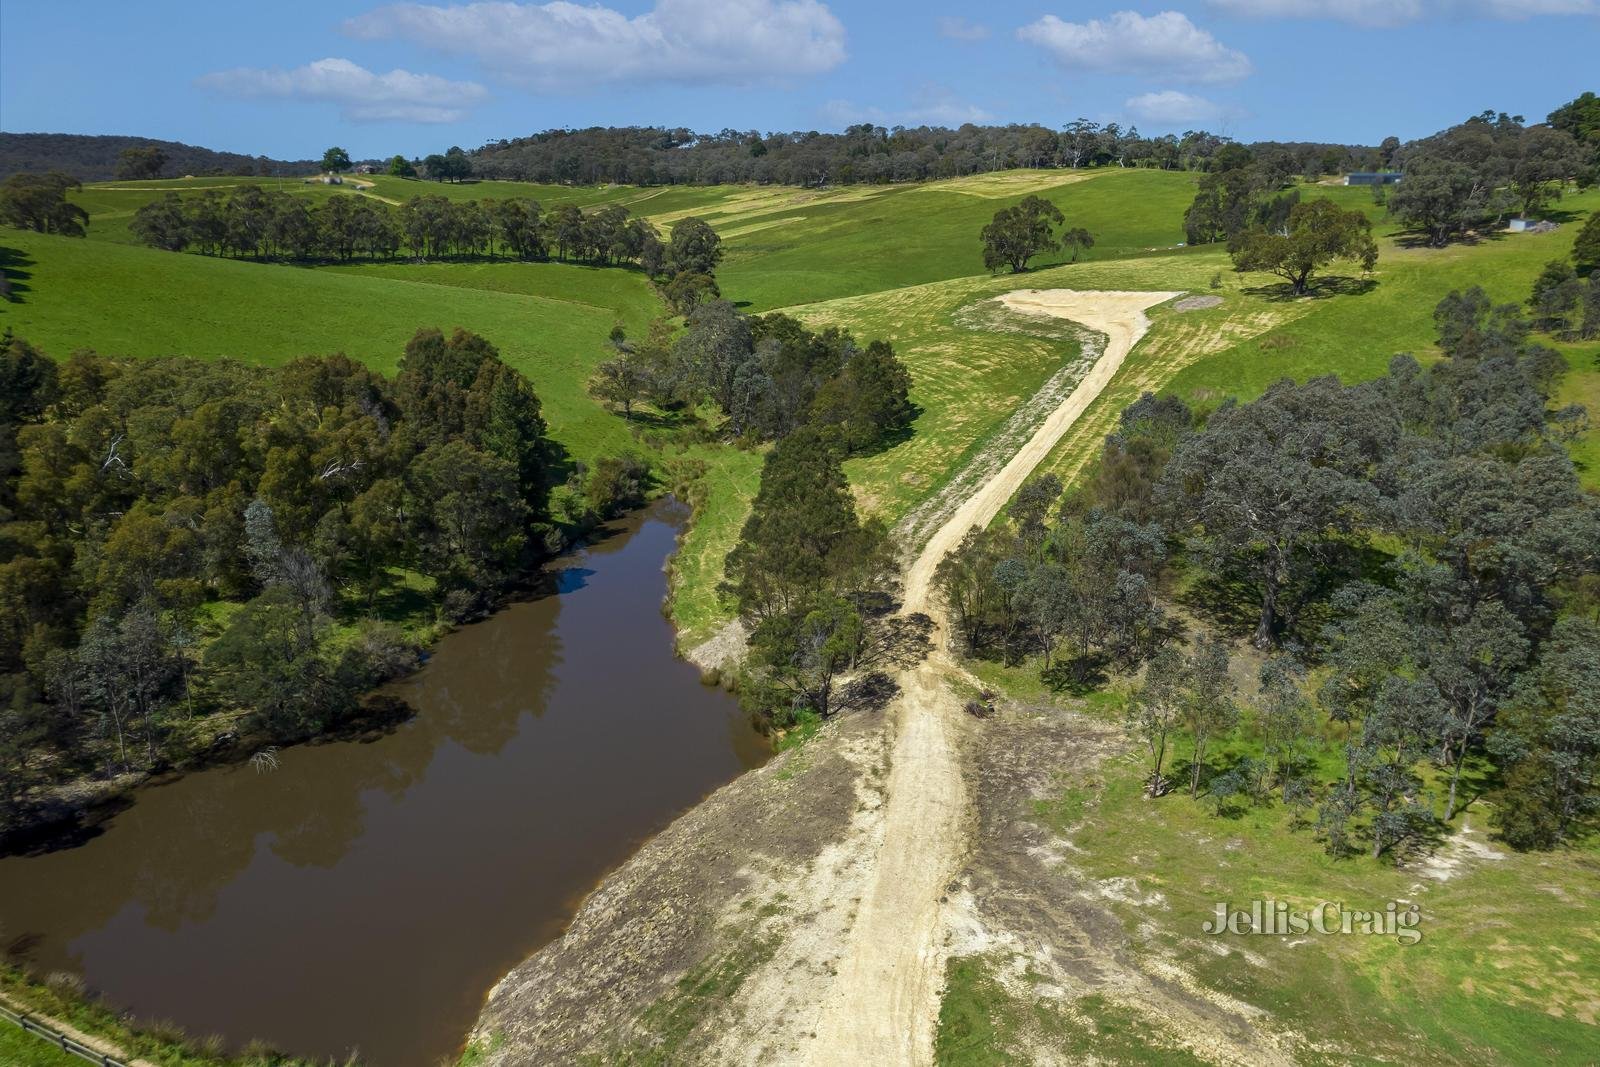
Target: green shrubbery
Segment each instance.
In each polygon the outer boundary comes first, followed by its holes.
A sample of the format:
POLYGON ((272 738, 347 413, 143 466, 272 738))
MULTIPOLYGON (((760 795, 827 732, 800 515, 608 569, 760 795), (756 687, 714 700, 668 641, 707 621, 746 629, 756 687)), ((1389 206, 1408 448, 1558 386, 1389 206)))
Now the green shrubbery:
MULTIPOLYGON (((21 340, 8 337, 0 356, 0 676, 6 744, 0 747, 0 798, 10 807, 42 780, 150 769, 184 757, 193 724, 209 712, 241 709, 268 739, 296 739, 333 726, 353 712, 357 695, 415 664, 417 636, 383 620, 394 595, 418 574, 442 617, 453 620, 480 611, 553 541, 544 500, 555 456, 533 389, 482 337, 424 329, 413 338, 392 381, 342 356, 306 357, 269 370, 228 360, 112 359, 81 351, 58 365, 21 340)), ((634 462, 599 463, 586 488, 591 505, 606 513, 639 498, 645 472, 634 462)))

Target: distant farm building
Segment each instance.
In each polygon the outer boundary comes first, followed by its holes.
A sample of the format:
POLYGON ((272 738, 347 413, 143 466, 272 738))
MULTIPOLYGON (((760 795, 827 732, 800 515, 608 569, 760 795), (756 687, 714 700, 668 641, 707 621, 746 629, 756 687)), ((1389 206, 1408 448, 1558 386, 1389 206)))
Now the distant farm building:
POLYGON ((1537 221, 1520 218, 1512 218, 1508 224, 1508 230, 1515 233, 1544 233, 1551 232, 1558 228, 1557 224, 1548 220, 1537 221))
POLYGON ((1398 172, 1353 172, 1347 174, 1344 179, 1344 184, 1348 186, 1365 186, 1384 185, 1398 183, 1403 176, 1398 172))

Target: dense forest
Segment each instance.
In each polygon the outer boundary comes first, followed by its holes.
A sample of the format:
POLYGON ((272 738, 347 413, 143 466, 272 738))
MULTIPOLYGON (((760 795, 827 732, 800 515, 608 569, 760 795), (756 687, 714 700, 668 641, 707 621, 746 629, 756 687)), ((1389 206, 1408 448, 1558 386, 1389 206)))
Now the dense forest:
POLYGON ((207 149, 177 142, 130 136, 95 136, 68 134, 0 132, 0 179, 15 173, 59 171, 85 182, 113 180, 124 177, 179 177, 187 175, 293 176, 312 172, 317 164, 312 160, 289 161, 207 149), (164 162, 157 173, 133 175, 123 173, 124 155, 130 149, 157 150, 164 162))
POLYGON ((1033 480, 1010 506, 1008 521, 974 531, 940 565, 937 577, 955 632, 970 655, 1016 663, 1037 656, 1046 681, 1063 688, 1093 684, 1109 669, 1145 670, 1129 701, 1128 724, 1149 752, 1149 794, 1159 797, 1179 785, 1219 807, 1280 802, 1301 811, 1335 854, 1361 847, 1381 856, 1426 840, 1472 795, 1495 792, 1494 819, 1506 840, 1519 847, 1548 847, 1591 830, 1600 802, 1600 501, 1582 488, 1562 443, 1588 424, 1582 407, 1551 407, 1566 361, 1533 339, 1520 307, 1492 305, 1479 288, 1450 294, 1435 311, 1443 360, 1426 366, 1402 354, 1380 380, 1347 386, 1332 377, 1276 384, 1254 401, 1194 411, 1176 398, 1147 395, 1126 410, 1086 483, 1069 492, 1051 475, 1033 480), (1246 637, 1261 653, 1259 696, 1241 701, 1226 636, 1246 637), (1174 600, 1218 631, 1185 645, 1174 600))
POLYGON ((225 359, 115 359, 80 350, 59 363, 9 334, 0 353, 0 695, 0 822, 15 817, 31 787, 91 775, 108 778, 186 762, 220 746, 293 740, 336 727, 357 712, 358 697, 377 682, 409 669, 434 624, 477 615, 537 560, 564 544, 568 532, 640 501, 643 464, 617 457, 586 470, 569 464, 547 437, 538 399, 527 381, 478 335, 423 330, 410 342, 392 381, 341 355, 302 358, 273 369, 225 359), (555 482, 565 490, 555 514, 545 503, 555 482))

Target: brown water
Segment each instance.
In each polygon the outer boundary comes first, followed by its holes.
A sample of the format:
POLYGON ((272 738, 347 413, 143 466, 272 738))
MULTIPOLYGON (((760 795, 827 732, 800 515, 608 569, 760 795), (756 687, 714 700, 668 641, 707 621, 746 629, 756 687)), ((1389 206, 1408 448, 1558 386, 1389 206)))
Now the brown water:
POLYGON ((700 685, 694 668, 672 657, 672 631, 659 609, 667 588, 663 567, 685 518, 683 506, 664 500, 622 526, 616 535, 553 566, 546 593, 444 638, 424 670, 392 688, 419 711, 415 719, 375 741, 302 746, 282 751, 278 769, 259 773, 247 766, 207 770, 139 791, 135 803, 86 844, 48 854, 0 860, 0 942, 42 969, 74 971, 108 999, 145 1018, 173 1019, 194 1034, 219 1033, 235 1046, 255 1036, 298 1055, 341 1056, 353 1048, 376 1067, 432 1064, 457 1050, 492 983, 563 928, 584 893, 650 835, 714 788, 764 760, 769 752, 727 693, 700 685))

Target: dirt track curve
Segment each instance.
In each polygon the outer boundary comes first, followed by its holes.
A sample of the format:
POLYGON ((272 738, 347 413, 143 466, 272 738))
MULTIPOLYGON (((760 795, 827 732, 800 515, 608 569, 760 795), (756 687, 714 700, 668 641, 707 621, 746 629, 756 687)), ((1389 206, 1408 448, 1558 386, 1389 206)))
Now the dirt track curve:
MULTIPOLYGON (((900 679, 904 692, 899 701, 884 813, 883 842, 816 1028, 810 1062, 817 1065, 930 1064, 945 962, 942 932, 943 897, 964 853, 968 804, 955 738, 962 727, 960 702, 946 682, 961 669, 941 651, 900 679)), ((1059 290, 1019 290, 998 298, 1015 311, 1066 318, 1107 337, 1104 351, 1086 376, 999 473, 963 503, 931 537, 906 572, 904 610, 926 612, 943 626, 942 610, 932 594, 932 578, 939 561, 975 526, 986 526, 1113 378, 1126 356, 1151 325, 1145 311, 1181 293, 1059 290)))

